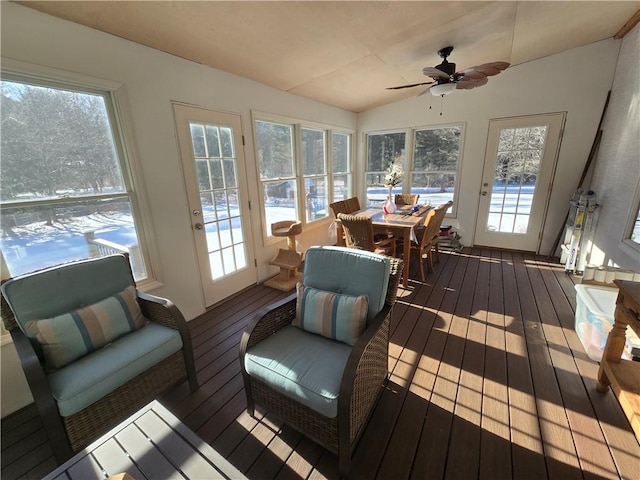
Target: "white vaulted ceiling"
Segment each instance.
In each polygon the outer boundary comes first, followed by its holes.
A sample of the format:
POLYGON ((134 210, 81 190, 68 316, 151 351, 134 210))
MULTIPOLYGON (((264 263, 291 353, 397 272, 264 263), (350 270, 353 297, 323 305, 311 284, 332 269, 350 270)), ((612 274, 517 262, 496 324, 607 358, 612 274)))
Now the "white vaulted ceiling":
MULTIPOLYGON (((390 2, 364 1, 341 2, 319 1, 284 2, 276 1, 29 1, 17 3, 175 55, 260 82, 275 88, 349 110, 359 112, 417 94, 420 87, 390 92, 386 87, 431 80, 421 74, 422 67, 439 65, 438 49, 450 45, 456 47, 449 60, 457 64, 458 70, 493 61, 505 61, 515 65, 614 36, 640 9, 639 1, 525 1, 521 2, 431 1, 390 2)), ((595 65, 593 75, 599 75, 595 65)))

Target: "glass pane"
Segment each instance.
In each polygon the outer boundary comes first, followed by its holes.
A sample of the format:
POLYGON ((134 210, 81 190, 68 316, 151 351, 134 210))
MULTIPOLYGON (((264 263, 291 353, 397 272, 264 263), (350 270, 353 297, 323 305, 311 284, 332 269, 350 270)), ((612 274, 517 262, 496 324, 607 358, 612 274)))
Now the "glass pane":
POLYGON ((500 232, 513 233, 514 233, 514 225, 515 215, 509 214, 503 214, 502 217, 500 225, 500 232))
POLYGON ((190 126, 191 133, 192 143, 195 158, 207 158, 207 152, 205 142, 204 125, 191 123, 190 126))
POLYGON ((125 192, 104 97, 98 95, 74 92, 53 88, 28 85, 14 82, 2 81, 2 105, 0 109, 2 132, 1 138, 2 164, 2 174, 0 178, 0 197, 2 201, 90 196, 125 192))
POLYGON ((206 125, 206 140, 208 157, 213 158, 220 158, 219 131, 217 127, 212 125, 206 125))
POLYGON ((640 206, 639 208, 631 231, 630 238, 634 243, 640 244, 640 206))
POLYGON ((294 181, 286 181, 282 182, 268 182, 263 184, 263 193, 265 205, 266 228, 268 236, 271 236, 271 224, 277 222, 288 220, 294 220, 298 218, 296 207, 297 199, 296 185, 294 181))
POLYGON ((350 183, 351 175, 334 175, 333 180, 333 200, 334 202, 346 199, 351 197, 350 192, 351 192, 350 183))
POLYGON ((430 173, 415 173, 411 175, 412 182, 411 193, 420 195, 419 203, 424 204, 428 203, 436 206, 453 200, 456 174, 430 173))
POLYGON ((215 202, 216 212, 218 219, 225 219, 229 217, 229 213, 228 208, 226 192, 223 189, 218 191, 214 192, 214 198, 215 202))
POLYGON ((259 166, 261 179, 270 179, 290 177, 294 177, 293 152, 293 130, 292 126, 272 123, 263 121, 256 121, 256 136, 259 166))
POLYGON ((321 175, 325 173, 325 150, 324 131, 312 130, 303 128, 301 132, 301 149, 303 169, 303 175, 321 175))
POLYGON ((207 248, 208 252, 212 252, 220 249, 220 244, 218 228, 218 224, 214 222, 215 223, 211 223, 205 224, 205 231, 207 242, 207 248))
POLYGON ((223 265, 220 251, 216 251, 209 254, 209 259, 211 270, 212 279, 215 280, 220 278, 224 276, 223 265))
POLYGON ((462 126, 453 127, 419 130, 415 132, 413 171, 419 171, 430 172, 435 171, 456 172, 459 155, 460 140, 462 131, 462 126))
POLYGON ((222 248, 228 247, 232 245, 231 224, 229 220, 225 220, 223 221, 219 221, 218 224, 219 225, 220 243, 222 248))
POLYGON ((202 208, 203 222, 208 223, 215 221, 216 219, 215 211, 214 207, 213 194, 209 192, 205 192, 200 194, 200 199, 202 208))
POLYGON ((244 239, 243 236, 240 219, 239 217, 235 217, 231 219, 232 233, 232 241, 234 245, 242 243, 244 239))
POLYGON ((246 261, 244 254, 244 250, 243 250, 242 246, 237 246, 237 245, 233 247, 233 248, 236 265, 236 268, 239 269, 245 268, 247 266, 246 261))
POLYGON ((529 220, 540 164, 544 149, 548 127, 543 126, 521 128, 501 129, 499 135, 498 152, 496 158, 494 178, 491 195, 490 212, 497 214, 504 213, 498 221, 496 215, 490 215, 487 224, 487 230, 523 234, 527 233, 529 220))
POLYGON ((219 189, 224 188, 224 181, 222 171, 222 164, 220 159, 213 159, 209 161, 210 166, 211 182, 213 189, 219 189))
POLYGON ((229 248, 222 249, 223 266, 226 273, 234 272, 236 269, 234 251, 233 247, 229 248))
POLYGON ((527 233, 530 216, 528 215, 516 215, 514 229, 514 233, 525 234, 527 233))
POLYGON ((324 218, 328 215, 327 206, 327 200, 325 187, 326 183, 325 178, 305 179, 306 201, 305 209, 306 211, 306 219, 308 223, 319 219, 324 218))
POLYGON ((205 159, 195 159, 196 173, 200 190, 208 190, 212 189, 210 176, 208 168, 208 161, 205 159))
POLYGON ((226 158, 235 158, 233 147, 232 130, 227 127, 220 127, 220 135, 222 151, 222 156, 226 158))
POLYGON ((224 174, 224 180, 227 188, 233 188, 237 187, 237 178, 235 166, 235 161, 228 159, 223 160, 224 174))
POLYGON ((349 173, 350 169, 350 143, 351 135, 346 134, 332 133, 332 140, 333 168, 333 173, 349 173))
POLYGON ((377 134, 368 135, 368 143, 366 172, 381 172, 387 169, 387 167, 396 161, 404 165, 405 157, 405 132, 399 132, 401 133, 377 134))
MULTIPOLYGON (((203 166, 199 165, 196 158, 196 170, 199 178, 201 207, 207 241, 207 249, 210 255, 212 278, 217 279, 234 272, 235 259, 229 264, 228 259, 240 254, 244 258, 244 250, 241 213, 239 206, 239 193, 237 186, 236 160, 234 156, 233 130, 228 127, 213 125, 200 126, 199 130, 192 125, 192 134, 206 132, 206 145, 208 160, 203 160, 203 166), (236 243, 236 249, 229 254, 222 255, 220 251, 236 243), (233 218, 233 224, 229 218, 233 218)), ((245 260, 241 263, 246 264, 245 260)))
POLYGON ((105 198, 100 200, 80 201, 68 203, 22 207, 3 207, 0 219, 3 234, 0 243, 10 272, 14 276, 75 260, 102 256, 115 253, 129 252, 135 280, 145 278, 146 272, 143 257, 140 250, 130 204, 128 198, 105 198))

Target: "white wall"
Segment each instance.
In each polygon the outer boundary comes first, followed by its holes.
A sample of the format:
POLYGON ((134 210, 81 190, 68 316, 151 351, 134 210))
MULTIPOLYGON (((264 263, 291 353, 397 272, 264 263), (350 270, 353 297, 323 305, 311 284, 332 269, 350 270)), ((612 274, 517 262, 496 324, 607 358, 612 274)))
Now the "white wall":
MULTIPOLYGON (((489 80, 488 84, 476 89, 456 92, 443 99, 443 116, 439 115, 440 99, 433 98, 433 109, 428 109, 430 99, 427 95, 408 99, 361 113, 358 117, 358 129, 361 133, 378 130, 457 123, 466 123, 457 219, 464 245, 472 245, 475 228, 485 150, 490 119, 567 111, 566 123, 541 244, 540 253, 547 254, 562 226, 571 196, 577 185, 592 144, 605 100, 611 86, 620 42, 610 39, 512 67, 489 80)), ((364 160, 360 157, 361 167, 364 168, 364 160)))
POLYGON ((610 100, 605 119, 602 139, 595 165, 591 186, 598 196, 598 201, 601 205, 591 255, 590 264, 616 266, 640 272, 640 253, 623 243, 627 221, 636 212, 637 206, 633 199, 640 186, 640 80, 640 25, 636 25, 634 29, 623 38, 610 100))

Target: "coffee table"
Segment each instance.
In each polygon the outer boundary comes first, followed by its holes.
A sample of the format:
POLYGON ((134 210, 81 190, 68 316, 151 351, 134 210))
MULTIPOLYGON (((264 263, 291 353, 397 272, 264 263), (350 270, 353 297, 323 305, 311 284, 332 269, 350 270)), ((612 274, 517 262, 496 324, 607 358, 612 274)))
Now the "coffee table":
POLYGON ((247 479, 244 475, 182 423, 170 412, 156 400, 149 404, 83 450, 45 477, 45 480, 80 480, 103 479, 110 476, 126 473, 135 479, 155 478, 223 479, 247 479))

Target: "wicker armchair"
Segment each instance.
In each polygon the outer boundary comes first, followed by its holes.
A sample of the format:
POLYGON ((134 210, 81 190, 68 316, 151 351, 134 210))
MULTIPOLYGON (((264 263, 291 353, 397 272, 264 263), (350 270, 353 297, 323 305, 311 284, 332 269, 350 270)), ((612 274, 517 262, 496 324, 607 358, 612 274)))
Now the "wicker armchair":
MULTIPOLYGON (((113 340, 102 348, 98 348, 63 366, 52 367, 38 336, 28 324, 39 323, 39 319, 54 320, 68 314, 75 319, 84 305, 94 305, 125 288, 135 287, 128 261, 122 254, 71 263, 5 281, 2 286, 1 311, 4 326, 10 333, 57 461, 61 463, 155 398, 161 392, 174 384, 187 380, 192 392, 198 388, 190 332, 183 316, 172 302, 136 290, 131 294, 148 323, 113 340), (117 362, 124 364, 114 372, 108 370, 117 362), (71 394, 73 388, 79 388, 78 394, 71 394), (79 382, 90 382, 85 385, 79 387, 79 382), (79 409, 73 412, 72 403, 79 409), (143 353, 148 358, 140 360, 143 353)), ((63 331, 65 342, 72 336, 68 328, 63 331)))
POLYGON ((424 222, 424 228, 417 230, 417 237, 418 242, 411 245, 411 253, 418 255, 420 272, 422 282, 425 282, 424 259, 426 256, 428 267, 428 272, 433 271, 434 257, 435 252, 435 263, 439 262, 439 256, 438 241, 440 234, 440 227, 447 211, 453 202, 449 202, 442 204, 428 212, 424 222))
POLYGON ((396 248, 396 241, 395 237, 381 234, 374 236, 372 220, 369 216, 360 215, 338 214, 338 218, 344 231, 346 247, 360 249, 391 256, 395 256, 396 248))
POLYGON ((417 205, 420 195, 418 194, 395 194, 394 203, 399 206, 406 205, 417 205))
MULTIPOLYGON (((255 322, 244 332, 240 347, 240 358, 249 414, 254 415, 257 404, 277 415, 288 424, 338 456, 340 475, 348 477, 351 456, 381 392, 388 373, 388 347, 390 322, 399 282, 402 275, 402 260, 338 247, 311 247, 307 252, 304 285, 320 285, 329 291, 332 283, 336 289, 353 295, 372 274, 358 265, 357 257, 371 257, 379 264, 387 264, 388 279, 373 275, 375 281, 384 280, 380 287, 381 298, 375 295, 368 308, 377 300, 379 311, 371 310, 372 318, 367 321, 367 327, 352 347, 326 338, 319 340, 328 344, 329 351, 299 345, 310 337, 321 337, 290 325, 296 317, 297 300, 294 294, 258 313, 255 322), (308 405, 309 391, 301 396, 283 389, 278 381, 270 382, 248 371, 247 364, 253 361, 250 356, 265 344, 277 342, 279 338, 293 333, 304 339, 297 346, 287 343, 277 349, 275 354, 266 358, 270 366, 277 362, 273 357, 281 356, 286 371, 293 372, 293 379, 301 378, 308 367, 297 370, 291 351, 297 347, 305 361, 310 362, 309 369, 314 370, 334 360, 330 350, 336 343, 347 349, 344 366, 335 373, 334 380, 338 387, 336 415, 330 416, 308 405), (320 273, 317 279, 312 272, 324 269, 328 274, 320 273)), ((319 377, 312 371, 312 383, 316 385, 319 377)), ((323 383, 317 389, 333 391, 323 383)))

